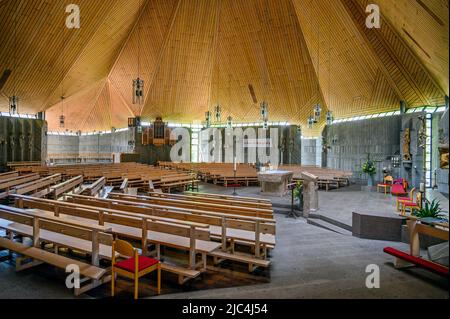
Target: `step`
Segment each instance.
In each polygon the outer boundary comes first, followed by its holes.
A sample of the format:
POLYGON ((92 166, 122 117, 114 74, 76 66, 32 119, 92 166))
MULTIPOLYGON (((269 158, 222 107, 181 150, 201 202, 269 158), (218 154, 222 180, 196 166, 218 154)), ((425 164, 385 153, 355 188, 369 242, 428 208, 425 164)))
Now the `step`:
POLYGON ((352 236, 352 232, 348 230, 342 228, 332 224, 320 219, 310 218, 307 221, 308 224, 326 229, 333 232, 348 236, 352 236))

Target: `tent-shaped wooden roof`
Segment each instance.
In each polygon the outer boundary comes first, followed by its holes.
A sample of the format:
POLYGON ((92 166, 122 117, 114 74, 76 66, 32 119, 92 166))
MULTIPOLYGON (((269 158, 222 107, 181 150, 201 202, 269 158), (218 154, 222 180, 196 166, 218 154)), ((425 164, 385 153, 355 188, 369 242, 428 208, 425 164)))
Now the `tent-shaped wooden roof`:
MULTIPOLYGON (((204 112, 220 103, 224 117, 231 115, 236 123, 260 121, 259 102, 269 101, 269 121, 287 121, 305 126, 314 104, 320 102, 325 110, 332 110, 337 118, 394 110, 398 110, 400 101, 404 100, 409 107, 428 105, 442 105, 448 92, 448 0, 332 0, 77 0, 81 10, 81 29, 65 29, 66 5, 74 2, 70 0, 0 0, 0 76, 6 68, 12 70, 11 76, 0 88, 0 111, 8 111, 8 97, 16 93, 20 99, 20 113, 45 111, 50 130, 60 130, 58 119, 62 112, 66 117, 65 130, 99 131, 127 126, 127 117, 141 116, 144 121, 160 116, 165 120, 185 123, 204 120, 204 112), (140 73, 145 82, 145 104, 132 105, 132 80, 137 77, 138 51, 140 58, 140 73), (382 16, 380 29, 368 29, 365 25, 367 4, 379 4, 382 16), (60 101, 62 94, 65 98, 63 108, 60 101)), ((314 129, 306 134, 317 134, 323 123, 314 129)))

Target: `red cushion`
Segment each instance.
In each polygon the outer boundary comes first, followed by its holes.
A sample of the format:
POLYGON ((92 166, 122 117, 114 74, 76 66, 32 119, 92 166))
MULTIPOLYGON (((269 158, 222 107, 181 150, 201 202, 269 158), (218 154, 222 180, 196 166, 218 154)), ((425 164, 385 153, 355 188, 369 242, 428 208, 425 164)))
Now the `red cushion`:
POLYGON ((397 198, 397 201, 400 202, 404 203, 407 202, 411 202, 414 200, 410 198, 397 198))
POLYGON ((403 205, 408 206, 418 206, 417 203, 411 202, 402 202, 403 205))
POLYGON ((449 276, 449 271, 448 267, 417 257, 411 255, 391 247, 387 247, 382 251, 389 254, 406 261, 413 264, 417 265, 417 266, 428 270, 442 276, 447 277, 449 276))
POLYGON ((391 193, 394 195, 401 195, 406 194, 406 192, 402 185, 398 184, 394 184, 391 189, 391 193))
MULTIPOLYGON (((151 258, 144 256, 138 256, 138 258, 139 272, 156 264, 160 262, 159 261, 153 258, 151 258)), ((135 273, 135 258, 130 258, 119 262, 115 264, 115 267, 135 273)))

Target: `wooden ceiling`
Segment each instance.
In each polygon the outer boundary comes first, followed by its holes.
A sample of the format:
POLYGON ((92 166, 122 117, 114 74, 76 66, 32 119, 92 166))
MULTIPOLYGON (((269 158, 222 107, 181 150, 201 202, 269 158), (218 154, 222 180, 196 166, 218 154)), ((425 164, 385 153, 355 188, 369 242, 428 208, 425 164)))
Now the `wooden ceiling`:
MULTIPOLYGON (((287 121, 304 126, 314 104, 320 102, 325 110, 330 109, 339 118, 398 109, 400 100, 405 100, 409 106, 442 105, 448 90, 448 1, 444 0, 209 0, 78 0, 81 10, 81 28, 69 30, 64 27, 65 6, 74 1, 64 0, 2 0, 0 4, 0 74, 6 69, 14 70, 0 93, 0 111, 8 111, 7 97, 15 93, 20 97, 19 112, 34 113, 45 110, 50 130, 60 130, 58 117, 63 113, 66 117, 65 130, 99 131, 127 126, 127 117, 142 116, 143 120, 153 120, 157 115, 168 121, 187 122, 201 122, 206 110, 222 105, 223 118, 231 115, 236 122, 259 122, 259 103, 264 100, 269 102, 269 121, 287 121), (370 3, 379 3, 382 16, 382 29, 366 29, 365 24, 365 6, 370 3), (140 63, 140 75, 145 81, 145 104, 132 105, 132 79, 137 77, 138 52, 140 63), (14 39, 14 18, 17 11, 17 48, 14 39), (252 98, 248 85, 253 87, 257 103, 252 98), (62 106, 59 98, 66 97, 62 106)), ((304 135, 319 135, 324 120, 312 130, 304 130, 304 135)))

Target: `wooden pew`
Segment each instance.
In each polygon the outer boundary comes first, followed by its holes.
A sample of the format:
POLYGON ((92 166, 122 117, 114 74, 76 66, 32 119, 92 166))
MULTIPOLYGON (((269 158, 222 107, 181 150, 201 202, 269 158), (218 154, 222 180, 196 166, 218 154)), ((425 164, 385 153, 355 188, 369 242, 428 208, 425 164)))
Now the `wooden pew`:
POLYGON ((105 177, 102 177, 100 178, 92 184, 84 189, 82 192, 82 194, 86 195, 93 196, 97 195, 105 186, 106 185, 106 181, 105 177))
POLYGON ((110 259, 112 251, 111 246, 113 238, 109 233, 110 229, 102 226, 88 224, 74 220, 49 216, 43 212, 26 210, 0 205, 0 227, 6 230, 10 238, 0 238, 0 246, 21 255, 16 259, 16 270, 19 271, 33 267, 43 262, 65 270, 68 265, 77 265, 80 270, 80 275, 86 277, 80 281, 84 285, 74 289, 75 295, 79 295, 110 280, 110 276, 107 276, 107 270, 99 267, 99 259, 105 257, 110 259), (91 254, 91 265, 74 259, 58 255, 58 250, 62 247, 70 248, 91 254), (14 241, 15 234, 32 238, 32 248, 14 241), (45 250, 45 243, 51 243, 55 245, 54 253, 45 250))
POLYGON ((201 202, 217 204, 236 206, 251 207, 267 209, 272 209, 272 204, 270 200, 264 201, 246 201, 246 197, 229 196, 231 197, 226 196, 216 197, 208 196, 211 194, 201 193, 196 193, 190 194, 188 191, 183 194, 171 194, 156 192, 149 192, 148 196, 152 197, 163 198, 176 199, 187 200, 195 202, 201 202))
POLYGON ((56 216, 66 215, 90 223, 109 226, 116 236, 139 240, 144 254, 148 253, 147 248, 149 244, 155 245, 155 250, 149 253, 155 254, 158 259, 161 255, 161 246, 171 247, 189 252, 188 266, 181 266, 162 262, 162 269, 177 274, 180 284, 198 276, 206 269, 206 256, 221 246, 209 240, 209 235, 208 225, 186 221, 182 221, 122 211, 106 208, 45 199, 37 199, 32 197, 16 195, 16 206, 43 210, 56 216), (201 254, 201 262, 196 261, 197 254, 201 254))
POLYGON ((219 213, 214 211, 197 210, 138 202, 128 201, 124 195, 125 200, 115 199, 100 199, 91 197, 74 195, 68 195, 67 200, 78 204, 111 208, 118 210, 137 213, 202 223, 210 225, 211 238, 217 239, 221 242, 222 252, 213 251, 210 255, 215 257, 216 264, 226 259, 247 263, 249 266, 249 271, 252 272, 256 266, 267 267, 270 265, 270 261, 266 259, 268 255, 267 250, 275 246, 275 221, 271 219, 219 213), (244 254, 238 252, 234 249, 236 243, 252 247, 254 251, 254 255, 244 254), (229 248, 227 243, 230 243, 229 248))
POLYGON ((447 278, 449 277, 449 267, 427 260, 420 257, 420 234, 431 236, 445 241, 449 241, 449 233, 448 228, 444 229, 422 224, 416 220, 408 220, 407 223, 410 234, 410 249, 409 253, 403 252, 391 247, 384 248, 384 252, 396 257, 394 264, 395 267, 400 269, 415 266, 422 268, 447 278))
POLYGON ((4 190, 4 192, 0 193, 0 199, 8 197, 10 192, 10 189, 18 185, 24 184, 35 180, 40 179, 40 178, 39 174, 35 173, 31 174, 8 178, 0 181, 0 190, 4 190))
POLYGON ((19 173, 17 171, 13 171, 13 172, 0 173, 0 182, 6 179, 14 178, 19 176, 19 173))
POLYGON ((77 187, 81 187, 81 186, 83 182, 83 178, 80 174, 80 176, 75 177, 57 185, 50 187, 50 192, 51 196, 55 199, 59 199, 60 195, 65 193, 68 191, 75 191, 77 187))
POLYGON ((158 205, 164 205, 172 207, 179 207, 191 209, 195 209, 219 212, 225 214, 232 214, 236 215, 249 216, 273 219, 273 210, 269 209, 241 206, 227 205, 204 202, 193 201, 159 197, 144 196, 115 193, 110 193, 108 198, 115 198, 124 199, 138 203, 148 203, 158 205))
POLYGON ((236 200, 240 202, 256 203, 267 204, 271 204, 271 202, 269 199, 259 198, 245 197, 228 195, 216 194, 206 193, 202 193, 190 192, 188 191, 184 193, 185 195, 201 197, 216 199, 236 200))
POLYGON ((47 195, 52 191, 50 186, 55 184, 61 181, 61 174, 54 174, 54 175, 36 180, 23 184, 17 186, 12 189, 11 192, 12 193, 20 195, 32 193, 34 197, 43 197, 47 195))

